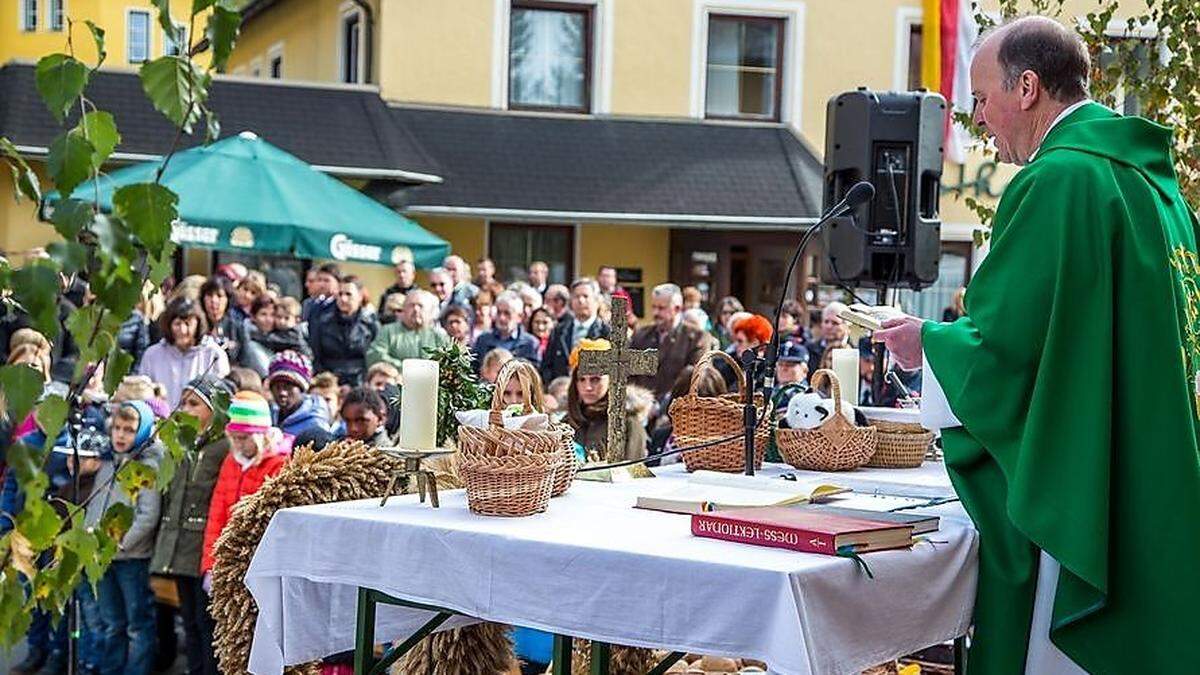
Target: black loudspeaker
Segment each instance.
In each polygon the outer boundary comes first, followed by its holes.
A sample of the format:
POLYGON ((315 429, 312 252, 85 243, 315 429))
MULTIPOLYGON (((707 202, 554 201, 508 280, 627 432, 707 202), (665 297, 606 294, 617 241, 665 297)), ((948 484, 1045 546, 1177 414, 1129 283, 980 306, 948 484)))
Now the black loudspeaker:
POLYGON ((854 184, 865 179, 874 185, 876 197, 853 214, 831 221, 822 232, 827 258, 821 274, 824 282, 863 286, 919 289, 935 282, 939 274, 940 236, 939 193, 943 162, 943 145, 946 102, 940 94, 922 91, 880 93, 861 88, 832 97, 828 103, 824 179, 824 209, 836 204, 854 184))

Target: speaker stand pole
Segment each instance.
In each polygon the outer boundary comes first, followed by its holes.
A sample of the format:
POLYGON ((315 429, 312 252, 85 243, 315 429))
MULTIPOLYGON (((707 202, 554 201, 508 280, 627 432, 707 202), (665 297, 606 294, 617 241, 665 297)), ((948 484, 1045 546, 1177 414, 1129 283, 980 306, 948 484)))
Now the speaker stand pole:
MULTIPOLYGON (((872 397, 871 406, 880 406, 885 378, 884 366, 885 362, 885 347, 883 343, 874 343, 874 366, 871 387, 872 397)), ((888 290, 886 285, 877 287, 876 305, 881 306, 886 303, 888 290)))
POLYGON ((744 412, 744 451, 745 457, 744 474, 752 477, 755 473, 755 437, 759 421, 755 404, 755 400, 757 372, 760 365, 760 359, 753 349, 747 349, 741 356, 745 379, 740 385, 745 393, 744 412))

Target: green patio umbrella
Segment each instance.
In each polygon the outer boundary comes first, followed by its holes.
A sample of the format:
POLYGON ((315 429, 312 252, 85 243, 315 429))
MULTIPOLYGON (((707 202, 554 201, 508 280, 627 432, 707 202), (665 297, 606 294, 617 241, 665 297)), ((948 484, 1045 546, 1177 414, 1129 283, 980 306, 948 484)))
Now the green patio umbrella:
MULTIPOLYGON (((224 250, 290 255, 390 265, 408 257, 419 268, 438 266, 451 249, 448 243, 407 218, 247 131, 214 143, 178 152, 170 160, 161 183, 179 195, 179 220, 174 227, 171 238, 181 245, 224 250)), ((124 167, 98 178, 101 209, 111 210, 113 192, 124 185, 153 181, 162 160, 124 167)), ((92 201, 96 196, 92 181, 77 186, 71 197, 92 201)), ((59 198, 56 192, 48 196, 51 204, 59 198)))

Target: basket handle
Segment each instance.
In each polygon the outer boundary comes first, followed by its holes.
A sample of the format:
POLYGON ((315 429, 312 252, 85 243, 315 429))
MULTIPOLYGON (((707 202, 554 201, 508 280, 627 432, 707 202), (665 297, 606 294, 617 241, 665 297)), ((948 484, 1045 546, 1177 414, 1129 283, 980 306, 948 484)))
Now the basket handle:
POLYGON ((739 397, 744 401, 745 397, 744 386, 744 371, 739 362, 724 351, 714 350, 705 353, 696 363, 692 374, 688 393, 695 396, 699 385, 699 376, 703 367, 716 367, 712 362, 714 358, 724 360, 733 370, 736 380, 739 384, 739 397))
POLYGON ((490 426, 503 427, 502 412, 505 406, 503 402, 504 392, 510 380, 515 376, 520 384, 523 402, 523 414, 532 414, 535 410, 533 406, 533 387, 528 370, 524 368, 521 361, 517 359, 512 359, 504 364, 498 374, 494 386, 489 418, 490 426))
POLYGON ((835 414, 842 415, 841 384, 835 372, 830 369, 819 369, 814 374, 810 380, 810 385, 813 390, 818 389, 821 380, 826 379, 829 381, 831 388, 831 393, 834 400, 835 414))

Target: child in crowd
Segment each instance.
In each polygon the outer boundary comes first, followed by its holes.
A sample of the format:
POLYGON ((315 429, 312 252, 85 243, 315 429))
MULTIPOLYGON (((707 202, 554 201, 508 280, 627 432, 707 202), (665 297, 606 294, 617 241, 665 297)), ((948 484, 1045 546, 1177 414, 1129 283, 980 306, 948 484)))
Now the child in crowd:
POLYGON ((291 447, 295 437, 314 427, 329 431, 329 418, 325 402, 317 395, 308 393, 311 385, 312 371, 311 361, 303 355, 294 351, 288 350, 275 355, 270 363, 267 383, 276 407, 276 425, 283 433, 286 444, 291 447))
POLYGON ((368 368, 365 380, 366 386, 381 392, 387 384, 399 386, 401 383, 401 375, 399 371, 395 366, 387 362, 381 361, 374 364, 368 368))
POLYGON ((314 375, 309 391, 324 400, 329 414, 329 423, 334 436, 341 436, 344 432, 344 425, 341 420, 340 413, 340 407, 341 391, 335 374, 328 372, 324 372, 314 375))
POLYGON ((262 377, 258 373, 251 369, 239 366, 236 366, 231 369, 229 374, 224 378, 231 386, 235 393, 245 391, 253 392, 259 394, 265 394, 262 377))
MULTIPOLYGON (((152 595, 149 584, 149 566, 161 509, 161 494, 153 488, 140 489, 133 503, 115 476, 128 462, 139 462, 156 470, 163 454, 162 445, 152 441, 154 414, 147 402, 134 400, 121 403, 113 413, 110 425, 110 437, 113 454, 108 458, 100 458, 94 486, 86 508, 85 521, 89 527, 97 527, 110 506, 118 503, 133 506, 134 514, 132 525, 119 542, 117 555, 97 586, 98 623, 92 615, 84 619, 85 626, 98 625, 103 628, 98 647, 100 674, 105 675, 147 675, 152 672, 155 658, 155 622, 152 595)), ((96 607, 83 602, 85 614, 96 607)))
MULTIPOLYGON (((785 417, 789 402, 795 395, 803 393, 808 390, 808 366, 809 354, 805 346, 795 339, 789 339, 780 344, 776 368, 776 389, 772 397, 775 421, 779 425, 786 426, 785 417)), ((772 462, 782 462, 776 444, 774 434, 769 437, 765 460, 772 462)))
POLYGON ((502 366, 506 363, 514 358, 513 354, 508 350, 502 347, 498 347, 484 354, 480 365, 480 379, 490 384, 494 384, 502 366))
POLYGON ((391 445, 385 425, 388 419, 388 408, 381 394, 370 387, 358 387, 349 392, 342 403, 341 416, 345 426, 344 438, 361 441, 369 445, 377 447, 391 445))
POLYGON ((186 641, 188 672, 195 675, 214 675, 218 672, 213 647, 214 622, 208 610, 208 597, 202 587, 200 564, 206 522, 213 489, 221 467, 229 451, 230 443, 224 434, 211 428, 217 396, 233 397, 234 392, 226 380, 202 375, 186 384, 179 408, 199 421, 200 434, 196 443, 197 451, 184 456, 166 493, 151 565, 151 572, 167 577, 175 583, 186 641))
POLYGON ((204 532, 200 570, 203 574, 203 586, 206 591, 211 592, 211 574, 214 544, 228 522, 234 505, 244 497, 256 492, 269 477, 280 472, 287 460, 287 455, 278 451, 272 440, 271 412, 268 402, 261 395, 251 392, 238 392, 231 400, 225 432, 230 444, 230 451, 223 461, 213 491, 204 532))

